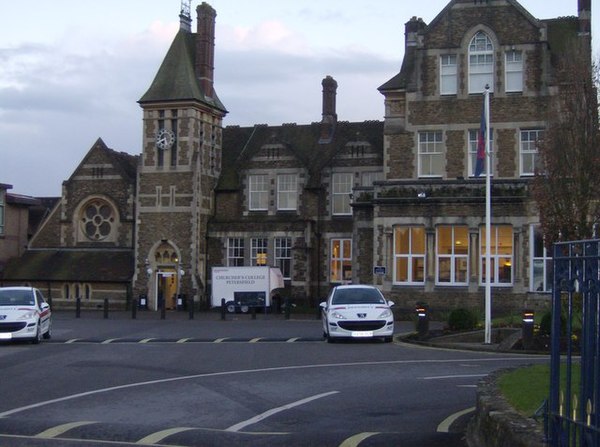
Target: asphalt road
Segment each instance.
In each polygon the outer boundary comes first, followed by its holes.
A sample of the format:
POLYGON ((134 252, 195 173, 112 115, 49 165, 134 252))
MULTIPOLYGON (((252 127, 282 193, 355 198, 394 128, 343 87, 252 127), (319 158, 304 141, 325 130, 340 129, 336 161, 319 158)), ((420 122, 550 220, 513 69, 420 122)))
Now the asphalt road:
MULTIPOLYGON (((98 446, 102 445, 223 446, 326 446, 339 447, 400 446, 465 447, 463 431, 474 406, 476 383, 494 369, 547 360, 539 357, 432 349, 399 343, 351 342, 328 344, 322 340, 321 322, 312 317, 296 317, 290 320, 260 315, 254 321, 248 316, 229 316, 226 322, 213 314, 197 316, 192 321, 179 314, 170 314, 162 321, 157 314, 145 314, 133 321, 125 315, 113 315, 106 321, 95 314, 76 319, 69 314, 55 314, 52 340, 37 346, 20 343, 0 345, 0 446, 98 446)), ((412 323, 397 323, 397 332, 412 331, 412 323)))

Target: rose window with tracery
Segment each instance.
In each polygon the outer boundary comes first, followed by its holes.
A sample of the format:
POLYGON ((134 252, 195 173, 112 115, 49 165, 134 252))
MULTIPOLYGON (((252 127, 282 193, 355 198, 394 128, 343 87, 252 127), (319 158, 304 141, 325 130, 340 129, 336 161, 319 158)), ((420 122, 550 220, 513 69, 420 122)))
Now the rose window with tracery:
POLYGON ((81 227, 84 234, 89 240, 96 241, 104 241, 111 233, 115 224, 115 212, 112 206, 103 200, 95 199, 84 206, 81 217, 81 227))

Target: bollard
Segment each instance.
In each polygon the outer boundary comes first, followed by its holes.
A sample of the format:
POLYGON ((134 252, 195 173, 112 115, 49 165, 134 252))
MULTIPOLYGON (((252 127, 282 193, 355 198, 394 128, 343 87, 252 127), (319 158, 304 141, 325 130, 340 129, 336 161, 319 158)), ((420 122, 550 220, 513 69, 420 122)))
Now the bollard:
POLYGON ((425 305, 417 305, 415 310, 417 314, 417 333, 420 338, 427 336, 429 331, 429 321, 428 310, 425 305))
POLYGON ((193 297, 190 297, 188 301, 188 308, 189 316, 189 320, 193 320, 194 318, 194 302, 193 297))
POLYGON ((533 340, 534 318, 535 314, 533 310, 524 310, 522 315, 522 329, 523 349, 528 350, 533 349, 533 340))
POLYGON ((252 320, 256 320, 256 308, 255 306, 251 306, 251 312, 252 320))
POLYGON ((78 297, 76 299, 76 318, 80 318, 81 312, 81 299, 82 298, 78 297))
POLYGON ((164 299, 161 299, 160 301, 161 315, 160 317, 162 321, 166 319, 166 303, 164 299))
POLYGON ((138 302, 136 298, 133 298, 132 301, 132 319, 136 319, 136 315, 137 311, 138 302))
POLYGON ((226 303, 224 298, 222 298, 221 301, 221 320, 225 320, 226 316, 226 303))
POLYGON ((103 305, 104 313, 104 319, 108 319, 108 306, 109 302, 108 298, 105 298, 104 301, 104 307, 103 305))
POLYGON ((285 319, 288 320, 290 319, 290 310, 291 304, 288 297, 286 297, 284 303, 284 305, 285 319))

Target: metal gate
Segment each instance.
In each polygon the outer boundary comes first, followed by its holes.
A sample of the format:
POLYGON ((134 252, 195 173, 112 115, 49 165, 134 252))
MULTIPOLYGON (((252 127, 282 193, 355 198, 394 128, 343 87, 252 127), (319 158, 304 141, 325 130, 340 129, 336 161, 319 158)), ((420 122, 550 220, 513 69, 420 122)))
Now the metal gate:
POLYGON ((553 257, 554 271, 552 314, 551 371, 548 407, 548 442, 552 446, 600 447, 599 411, 600 407, 600 299, 600 240, 555 243, 553 257))

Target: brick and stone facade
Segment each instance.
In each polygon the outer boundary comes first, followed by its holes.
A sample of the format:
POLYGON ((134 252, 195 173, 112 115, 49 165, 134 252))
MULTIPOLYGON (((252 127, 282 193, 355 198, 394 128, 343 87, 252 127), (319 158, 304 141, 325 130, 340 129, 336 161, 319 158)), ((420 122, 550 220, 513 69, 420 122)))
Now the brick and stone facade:
POLYGON ((385 107, 385 121, 345 122, 336 112, 337 81, 329 75, 322 80, 323 98, 321 120, 308 124, 257 125, 248 127, 222 125, 227 112, 213 86, 216 11, 204 2, 197 9, 197 31, 191 32, 191 18, 181 13, 181 26, 148 90, 139 101, 143 115, 141 156, 134 157, 111 150, 99 139, 64 185, 61 200, 31 240, 27 252, 4 280, 27 282, 48 290, 56 303, 71 305, 74 295, 87 296, 90 308, 106 297, 117 307, 126 307, 134 297, 147 294, 150 308, 175 307, 177 295, 191 297, 199 308, 211 302, 210 267, 265 264, 281 267, 286 281, 280 296, 315 307, 333 285, 351 282, 376 284, 403 311, 410 312, 419 301, 441 311, 460 306, 482 307, 485 213, 485 181, 474 174, 485 82, 491 87, 492 214, 493 290, 495 312, 545 306, 549 296, 548 271, 551 260, 541 248, 537 211, 530 192, 536 157, 535 141, 547 126, 546 113, 557 90, 552 71, 568 38, 589 39, 590 1, 579 0, 579 16, 538 21, 515 0, 451 0, 430 24, 414 16, 405 24, 405 50, 401 71, 379 88, 385 107), (52 261, 60 266, 58 274, 42 266, 52 261))

